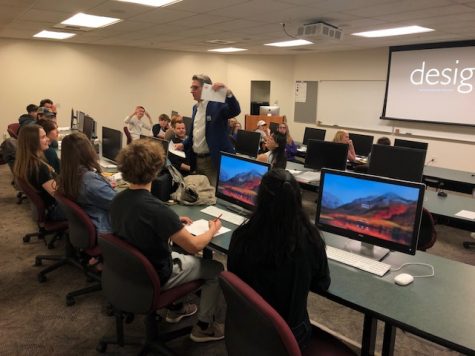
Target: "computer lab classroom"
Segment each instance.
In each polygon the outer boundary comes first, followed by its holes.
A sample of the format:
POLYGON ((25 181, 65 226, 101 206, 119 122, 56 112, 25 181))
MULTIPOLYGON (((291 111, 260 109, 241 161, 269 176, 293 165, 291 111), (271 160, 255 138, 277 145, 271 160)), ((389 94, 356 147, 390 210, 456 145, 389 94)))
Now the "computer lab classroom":
MULTIPOLYGON (((330 336, 300 351, 288 326, 278 317, 249 296, 241 310, 248 315, 236 324, 226 318, 225 340, 198 344, 189 339, 189 325, 167 324, 157 311, 156 325, 161 338, 150 354, 203 355, 237 355, 248 349, 252 355, 346 354, 347 350, 360 355, 475 355, 475 312, 470 302, 475 296, 475 199, 475 78, 475 0, 398 1, 394 0, 331 1, 327 0, 179 0, 167 4, 122 0, 6 0, 0 2, 1 142, 12 136, 7 129, 25 112, 25 107, 50 97, 56 106, 60 139, 71 132, 72 115, 79 111, 94 119, 99 143, 103 126, 123 132, 124 120, 138 105, 143 106, 157 125, 159 116, 174 111, 191 118, 194 101, 190 91, 193 74, 204 74, 229 88, 240 103, 241 112, 236 118, 245 131, 255 131, 260 120, 270 123, 286 122, 291 136, 299 148, 295 162, 286 163, 301 186, 303 207, 314 223, 321 212, 317 203, 325 201, 319 181, 299 181, 298 175, 311 170, 303 143, 306 129, 325 130, 325 141, 331 142, 338 131, 345 130, 356 137, 388 138, 396 151, 395 141, 420 143, 426 148, 415 181, 407 181, 405 162, 397 158, 386 177, 368 175, 368 152, 357 152, 359 165, 348 165, 344 177, 420 188, 414 246, 403 251, 383 243, 391 252, 381 261, 390 265, 382 277, 354 264, 329 260, 331 285, 325 294, 309 293, 307 309, 312 325, 330 336), (79 13, 112 18, 111 24, 96 27, 65 21, 79 13), (65 39, 47 39, 42 31, 67 34, 65 39), (412 275, 412 281, 405 285, 394 278, 401 273, 412 275), (391 29, 415 32, 368 34, 364 32, 391 29), (259 106, 275 107, 279 115, 268 116, 259 106), (416 244, 423 234, 426 246, 416 244), (279 44, 298 40, 304 43, 279 44)), ((78 266, 65 265, 39 279, 38 273, 56 261, 44 260, 39 266, 37 256, 65 254, 64 237, 48 245, 34 236, 26 243, 22 237, 41 229, 32 199, 18 199, 19 192, 7 163, 0 165, 0 246, 4 252, 0 258, 0 355, 92 355, 101 352, 117 355, 137 355, 148 341, 150 326, 143 312, 117 312, 111 300, 95 286, 101 281, 86 276, 78 266), (95 289, 68 302, 67 293, 89 287, 95 289), (115 345, 123 337, 136 339, 136 344, 115 345)), ((235 225, 223 222, 230 229, 202 252, 203 258, 214 258, 226 265, 226 250, 235 225)), ((342 241, 358 238, 330 228, 322 234, 328 246, 341 247, 342 241)), ((177 204, 172 208, 202 219, 201 207, 184 207, 177 204)), ((200 294, 193 293, 186 298, 196 300, 200 294)), ((124 132, 122 148, 127 145, 124 132)))

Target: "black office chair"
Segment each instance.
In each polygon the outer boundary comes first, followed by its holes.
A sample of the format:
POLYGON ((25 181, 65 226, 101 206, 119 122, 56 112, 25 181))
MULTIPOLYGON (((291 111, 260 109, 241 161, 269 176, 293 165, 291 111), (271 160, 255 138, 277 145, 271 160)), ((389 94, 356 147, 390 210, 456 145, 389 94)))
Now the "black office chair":
POLYGON ((310 343, 302 353, 291 330, 283 318, 253 289, 234 274, 228 271, 220 273, 219 281, 226 300, 227 306, 225 325, 226 335, 225 340, 227 352, 231 356, 251 355, 268 356, 330 355, 334 356, 343 355, 357 355, 349 347, 330 334, 312 325, 313 333, 310 343))
POLYGON ((418 250, 425 251, 430 248, 434 245, 437 239, 437 232, 435 228, 435 222, 431 213, 427 209, 423 208, 422 212, 421 221, 418 240, 417 247, 418 250))
POLYGON ((156 310, 166 307, 174 302, 179 300, 188 294, 200 288, 203 282, 202 280, 195 280, 167 290, 162 290, 158 274, 154 267, 146 257, 137 249, 125 241, 112 234, 99 235, 99 244, 103 257, 102 285, 105 297, 113 307, 116 320, 116 336, 112 338, 102 338, 96 348, 98 352, 105 352, 109 344, 117 344, 121 346, 139 343, 124 339, 123 320, 129 314, 145 314, 146 336, 145 345, 140 354, 151 352, 170 354, 164 343, 169 338, 183 335, 191 331, 190 327, 182 329, 169 335, 159 335, 156 310))

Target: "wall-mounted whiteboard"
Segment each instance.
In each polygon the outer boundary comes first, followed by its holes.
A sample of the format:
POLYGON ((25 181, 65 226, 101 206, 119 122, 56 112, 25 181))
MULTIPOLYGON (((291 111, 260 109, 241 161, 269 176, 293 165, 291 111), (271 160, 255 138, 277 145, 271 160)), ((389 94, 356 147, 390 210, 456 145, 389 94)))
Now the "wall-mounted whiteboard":
POLYGON ((317 107, 317 120, 322 125, 336 125, 341 127, 386 132, 391 132, 394 122, 390 122, 380 119, 382 111, 384 99, 386 80, 323 80, 319 82, 319 87, 317 107))

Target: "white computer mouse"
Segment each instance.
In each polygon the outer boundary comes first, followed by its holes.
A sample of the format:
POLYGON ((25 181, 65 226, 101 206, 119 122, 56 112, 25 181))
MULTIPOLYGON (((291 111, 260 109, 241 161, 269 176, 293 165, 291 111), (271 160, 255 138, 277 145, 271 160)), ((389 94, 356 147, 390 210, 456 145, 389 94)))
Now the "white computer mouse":
POLYGON ((394 281, 397 285, 404 286, 405 286, 413 282, 414 281, 414 277, 411 275, 406 273, 402 273, 394 277, 394 281))

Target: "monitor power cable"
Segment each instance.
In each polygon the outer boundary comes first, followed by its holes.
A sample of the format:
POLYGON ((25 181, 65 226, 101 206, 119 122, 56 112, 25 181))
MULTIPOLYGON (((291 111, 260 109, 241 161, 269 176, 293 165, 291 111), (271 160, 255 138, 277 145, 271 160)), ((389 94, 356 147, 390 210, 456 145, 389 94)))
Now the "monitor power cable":
POLYGON ((391 272, 395 272, 401 270, 403 267, 411 265, 418 265, 428 267, 432 270, 431 274, 421 275, 415 275, 412 277, 417 278, 425 278, 434 277, 435 275, 435 271, 433 266, 429 264, 423 263, 419 263, 413 262, 415 263, 405 263, 400 266, 399 267, 390 269, 391 272))

